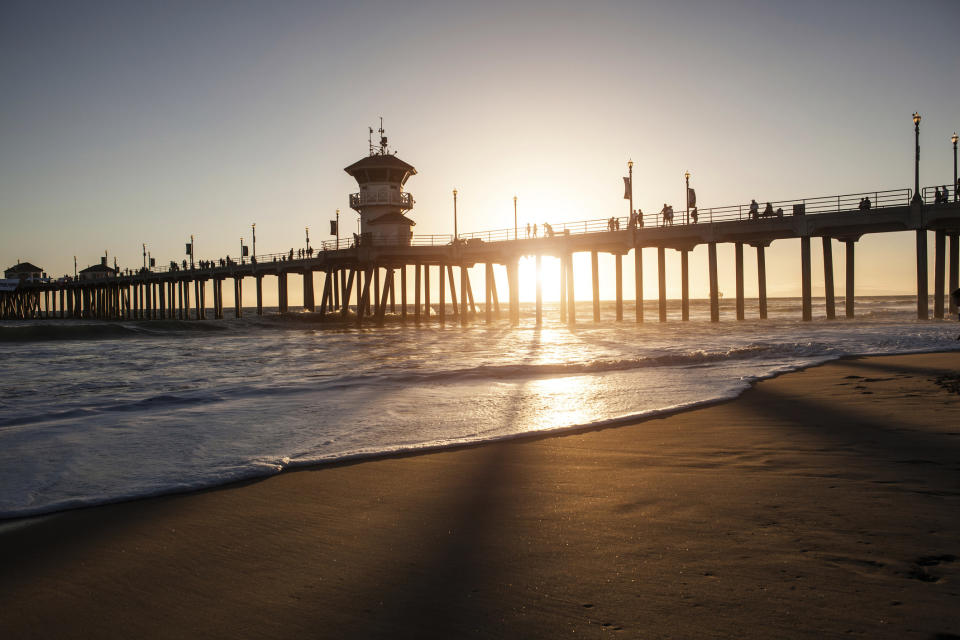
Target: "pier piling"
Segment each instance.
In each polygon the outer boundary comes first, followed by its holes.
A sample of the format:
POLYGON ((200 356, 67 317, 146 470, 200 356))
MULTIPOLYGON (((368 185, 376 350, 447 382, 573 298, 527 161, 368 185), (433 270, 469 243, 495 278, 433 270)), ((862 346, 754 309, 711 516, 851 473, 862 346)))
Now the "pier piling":
POLYGON ((667 318, 666 297, 666 284, 665 261, 665 248, 661 246, 657 246, 658 270, 658 296, 659 322, 666 322, 667 318))
POLYGON ((919 228, 916 232, 917 285, 917 318, 925 320, 929 318, 928 297, 928 287, 927 244, 926 231, 919 228))
POLYGON ((802 321, 812 321, 811 267, 810 246, 810 236, 804 236, 800 238, 801 242, 801 275, 802 321))
POLYGON ((708 245, 708 261, 710 298, 710 308, 711 322, 719 322, 719 291, 718 286, 717 263, 716 243, 711 241, 708 245))
POLYGON ((829 319, 835 319, 835 302, 834 279, 832 249, 832 238, 823 235, 822 240, 822 245, 824 269, 824 283, 825 297, 826 317, 829 319))
POLYGON ((845 240, 845 273, 846 286, 845 289, 845 314, 847 318, 854 318, 854 314, 855 296, 854 292, 855 278, 855 241, 851 240, 845 240))
POLYGON ((939 319, 944 319, 944 298, 945 276, 945 249, 946 239, 945 232, 941 230, 937 230, 935 234, 934 284, 934 318, 939 319))

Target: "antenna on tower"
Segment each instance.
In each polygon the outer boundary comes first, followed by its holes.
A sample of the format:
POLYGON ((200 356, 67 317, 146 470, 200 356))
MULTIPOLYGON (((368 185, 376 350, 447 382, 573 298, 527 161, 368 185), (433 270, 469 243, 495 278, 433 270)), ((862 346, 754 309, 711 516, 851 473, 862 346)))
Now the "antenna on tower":
POLYGON ((385 156, 387 147, 387 137, 384 135, 385 131, 383 127, 383 118, 381 115, 380 120, 380 126, 379 130, 380 138, 380 154, 385 156))
POLYGON ((368 127, 369 133, 368 137, 369 155, 372 156, 374 155, 374 147, 372 143, 372 139, 373 129, 372 127, 368 127))

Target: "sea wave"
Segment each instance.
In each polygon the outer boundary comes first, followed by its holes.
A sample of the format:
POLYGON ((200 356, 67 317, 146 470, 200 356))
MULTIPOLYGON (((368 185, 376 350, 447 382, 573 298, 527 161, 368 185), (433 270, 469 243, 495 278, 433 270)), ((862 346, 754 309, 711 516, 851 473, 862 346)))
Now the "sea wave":
POLYGON ((0 324, 0 342, 18 342, 72 340, 96 340, 154 336, 161 337, 176 333, 197 333, 226 330, 230 325, 207 322, 168 320, 155 320, 147 322, 108 322, 46 321, 42 323, 16 324, 0 324))

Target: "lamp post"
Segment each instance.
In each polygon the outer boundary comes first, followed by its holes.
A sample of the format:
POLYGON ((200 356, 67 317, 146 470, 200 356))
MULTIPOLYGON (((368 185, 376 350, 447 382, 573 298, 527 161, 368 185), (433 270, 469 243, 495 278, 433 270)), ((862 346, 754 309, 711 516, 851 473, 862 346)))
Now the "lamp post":
POLYGON ((255 223, 252 223, 251 227, 252 229, 252 258, 255 258, 256 254, 256 244, 255 227, 255 223))
POLYGON ((689 225, 689 216, 690 194, 689 185, 690 175, 689 171, 685 171, 685 177, 686 187, 685 196, 686 204, 685 223, 689 225))
POLYGON ((192 271, 194 267, 195 243, 194 236, 191 234, 190 253, 190 267, 192 271))
POLYGON ((955 131, 951 138, 951 141, 953 145, 953 176, 954 202, 960 200, 960 194, 958 194, 958 183, 957 179, 958 175, 957 170, 957 147, 959 138, 955 131))
POLYGON ((458 239, 457 214, 457 189, 453 189, 452 193, 453 195, 453 202, 454 224, 454 242, 458 239))
POLYGON ((633 200, 632 177, 632 173, 633 163, 632 159, 628 161, 628 168, 629 196, 629 205, 628 218, 633 215, 633 200))
POLYGON ((514 211, 515 233, 515 240, 519 239, 518 238, 518 233, 517 212, 517 196, 513 196, 514 211))
POLYGON ((244 254, 243 250, 244 248, 244 244, 243 237, 240 237, 240 254, 239 252, 240 260, 240 265, 244 264, 244 254))
POLYGON ((309 227, 305 227, 306 241, 306 248, 308 255, 310 251, 309 227))
POLYGON ((919 178, 920 144, 919 146, 919 128, 921 120, 921 116, 916 111, 913 115, 913 121, 915 125, 915 189, 914 200, 921 199, 920 193, 919 178))
POLYGON ((336 208, 336 249, 339 250, 339 218, 340 210, 336 208))
POLYGON ((146 270, 147 264, 147 252, 145 243, 142 244, 143 258, 143 269, 146 270))

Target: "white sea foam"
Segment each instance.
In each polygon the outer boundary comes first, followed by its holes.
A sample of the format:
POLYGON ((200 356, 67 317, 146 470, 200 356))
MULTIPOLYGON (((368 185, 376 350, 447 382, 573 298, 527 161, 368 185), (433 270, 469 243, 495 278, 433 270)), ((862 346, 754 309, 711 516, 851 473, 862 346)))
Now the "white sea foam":
MULTIPOLYGON (((547 324, 539 330, 530 321, 515 330, 504 324, 424 328, 392 326, 374 330, 323 330, 308 322, 266 318, 204 322, 124 323, 0 323, 0 518, 10 518, 142 496, 190 490, 278 472, 303 465, 510 438, 580 426, 604 426, 736 397, 753 381, 842 356, 956 350, 957 323, 912 321, 914 298, 866 298, 857 301, 858 320, 798 322, 799 300, 771 300, 769 321, 707 323, 708 306, 695 300, 690 323, 583 323, 573 332, 556 323, 557 308, 547 306, 547 324)), ((613 318, 612 306, 604 305, 605 318, 613 318)), ((723 316, 734 315, 725 300, 723 316)), ((591 315, 588 303, 580 317, 591 315)))

